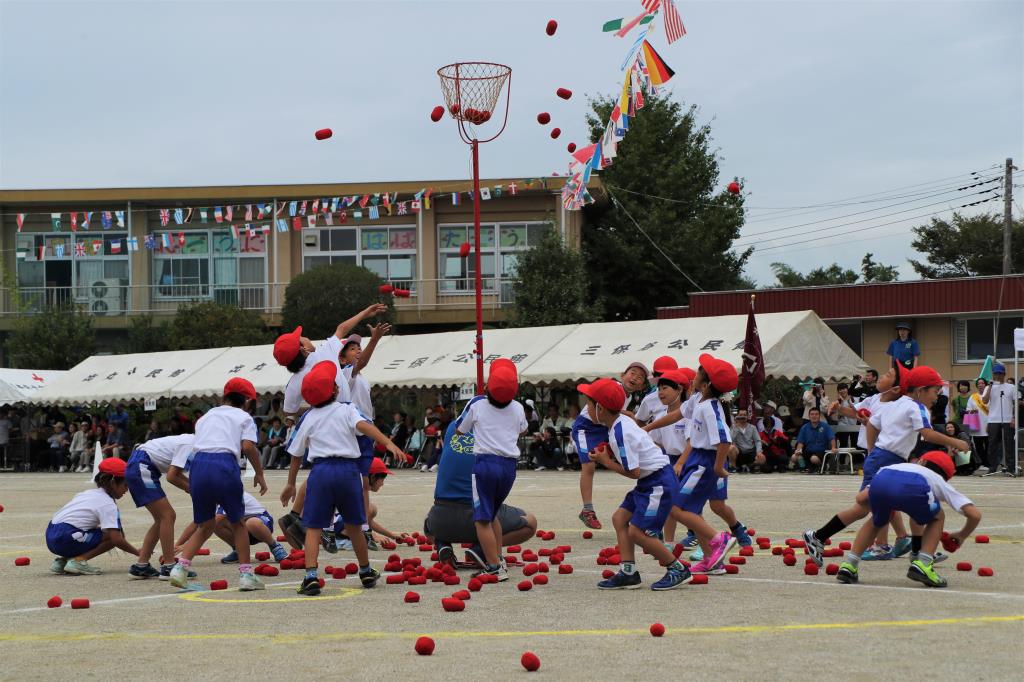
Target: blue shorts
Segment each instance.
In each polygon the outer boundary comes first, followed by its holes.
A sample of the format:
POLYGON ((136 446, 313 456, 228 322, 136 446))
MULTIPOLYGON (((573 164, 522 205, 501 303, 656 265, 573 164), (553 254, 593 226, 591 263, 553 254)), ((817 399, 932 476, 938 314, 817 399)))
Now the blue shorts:
POLYGON ((704 506, 708 500, 725 498, 716 498, 719 478, 715 472, 716 451, 708 449, 701 449, 693 448, 690 453, 679 478, 679 483, 673 495, 673 505, 683 510, 697 514, 701 514, 704 506))
POLYGON ((148 454, 144 450, 137 449, 132 452, 127 464, 126 480, 130 494, 137 508, 145 506, 167 496, 160 485, 161 474, 158 468, 152 463, 148 454))
POLYGON ((333 527, 335 510, 341 514, 347 524, 361 525, 366 522, 363 494, 362 479, 357 458, 329 457, 315 459, 306 483, 307 487, 306 498, 301 520, 306 528, 323 529, 333 527))
POLYGON ((84 531, 70 524, 49 522, 46 531, 46 543, 50 552, 57 556, 64 558, 72 558, 82 555, 98 546, 102 541, 104 532, 100 529, 95 529, 84 531))
POLYGON ((860 491, 870 486, 873 478, 881 468, 895 464, 906 463, 906 459, 890 451, 875 447, 869 454, 865 460, 863 466, 863 476, 860 491))
POLYGON ((189 479, 193 510, 193 520, 198 525, 214 519, 218 506, 222 507, 225 517, 232 523, 240 522, 244 514, 243 487, 240 468, 236 457, 232 452, 195 452, 191 465, 189 479))
POLYGON ((671 511, 673 493, 678 487, 678 481, 671 466, 666 466, 658 471, 647 475, 638 480, 634 489, 627 494, 619 507, 630 512, 632 516, 629 523, 643 531, 661 531, 671 511))
POLYGON ((357 436, 357 441, 360 449, 359 466, 360 474, 365 477, 368 477, 370 467, 374 457, 374 440, 367 436, 361 434, 357 436))
POLYGON ((889 523, 893 511, 906 512, 917 524, 926 525, 937 516, 940 507, 924 477, 911 472, 887 469, 882 469, 876 473, 869 490, 869 504, 871 509, 873 526, 882 527, 889 523))
POLYGON ((507 457, 490 454, 476 454, 472 477, 473 521, 492 522, 511 490, 515 480, 517 458, 507 457))
MULTIPOLYGON (((248 515, 244 516, 244 519, 255 518, 259 519, 267 528, 272 535, 274 531, 274 524, 273 519, 267 511, 265 511, 257 515, 248 515)), ((249 537, 250 545, 257 544, 262 541, 254 537, 250 532, 249 537)), ((226 516, 226 515, 222 507, 218 506, 216 513, 217 516, 226 516)))
POLYGON ((581 415, 576 418, 571 428, 571 437, 576 448, 578 457, 581 464, 590 463, 588 453, 601 443, 607 442, 609 438, 608 429, 603 426, 595 424, 589 419, 581 415))

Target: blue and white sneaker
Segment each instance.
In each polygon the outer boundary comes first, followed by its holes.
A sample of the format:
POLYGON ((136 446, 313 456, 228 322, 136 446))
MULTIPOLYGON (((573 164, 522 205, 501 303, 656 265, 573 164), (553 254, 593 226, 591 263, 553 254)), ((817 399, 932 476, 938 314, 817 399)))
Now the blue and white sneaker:
POLYGON ((233 550, 230 553, 221 558, 221 564, 235 564, 239 562, 237 551, 233 550))
POLYGON ((342 538, 340 537, 336 539, 336 546, 337 550, 342 551, 353 551, 353 546, 351 540, 347 538, 342 538))
POLYGON ((270 549, 275 561, 280 562, 288 557, 289 553, 280 543, 276 543, 272 545, 271 544, 270 549))
POLYGON ((641 580, 639 572, 635 572, 630 575, 620 571, 613 576, 598 583, 598 588, 606 590, 629 589, 638 589, 641 585, 641 580))
POLYGON ((746 527, 741 524, 739 531, 732 534, 737 543, 740 547, 752 546, 753 541, 747 532, 746 527))
POLYGON ((692 550, 699 547, 699 540, 692 531, 688 531, 688 532, 685 538, 682 543, 685 550, 692 550))
POLYGON ((704 554, 702 548, 698 545, 696 550, 689 554, 688 559, 692 562, 701 562, 704 558, 704 554))
POLYGON ((692 575, 686 567, 682 565, 681 570, 669 567, 664 577, 651 585, 651 589, 655 591, 667 591, 688 583, 692 581, 692 575))
POLYGON ((902 557, 912 550, 912 540, 908 535, 897 539, 893 547, 893 553, 895 557, 902 557))
POLYGON ((871 561, 882 560, 890 560, 895 557, 892 546, 888 545, 871 545, 861 556, 861 560, 871 561))

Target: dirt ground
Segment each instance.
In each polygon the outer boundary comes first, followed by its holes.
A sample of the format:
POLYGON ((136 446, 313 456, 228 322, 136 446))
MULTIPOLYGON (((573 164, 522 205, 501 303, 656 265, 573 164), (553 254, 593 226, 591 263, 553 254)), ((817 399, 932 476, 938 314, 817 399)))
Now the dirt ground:
MULTIPOLYGON (((581 538, 577 473, 522 472, 509 500, 536 514, 542 529, 557 531, 553 542, 529 541, 527 548, 571 544, 572 575, 549 574, 550 584, 519 593, 520 569, 511 570, 511 581, 475 592, 462 613, 444 613, 439 600, 459 588, 433 583, 414 588, 423 598, 418 605, 402 601, 408 585, 385 585, 362 591, 355 579, 330 580, 320 599, 298 597, 293 591, 301 574, 291 570, 269 579, 266 592, 176 592, 165 582, 128 579, 129 556, 108 554, 92 561, 106 572, 98 577, 53 576, 42 533, 51 515, 75 493, 91 485, 84 474, 0 474, 0 679, 209 678, 216 676, 290 677, 328 674, 346 679, 505 678, 526 673, 519 663, 523 651, 534 651, 542 661, 538 675, 562 679, 651 679, 682 674, 694 679, 772 679, 817 677, 827 679, 1020 679, 1024 630, 1024 481, 999 478, 954 479, 954 484, 980 507, 990 544, 970 542, 939 569, 950 582, 945 590, 927 589, 906 579, 907 559, 862 564, 860 586, 845 586, 826 574, 805 576, 802 556, 794 568, 760 549, 735 575, 712 576, 709 583, 657 594, 648 589, 607 593, 595 589, 603 568, 594 562, 600 548, 615 543, 609 517, 629 485, 625 478, 602 472, 597 479, 595 501, 606 528, 589 541, 581 538), (412 644, 420 634, 434 637, 437 651, 430 657, 416 656, 412 644), (91 599, 90 610, 71 610, 67 605, 74 596, 91 599), (647 630, 654 621, 666 625, 666 636, 655 640, 647 630), (64 597, 64 608, 45 608, 52 594, 64 597), (972 561, 975 571, 957 572, 956 561, 972 561), (992 566, 995 577, 978 577, 978 566, 992 566), (31 556, 31 566, 14 567, 17 556, 31 556)), ((858 477, 792 475, 735 475, 730 482, 731 502, 743 522, 777 544, 823 522, 853 499, 858 477)), ((397 530, 419 530, 432 498, 434 475, 405 471, 392 475, 376 498, 385 525, 397 530)), ((226 577, 234 587, 238 569, 218 563, 226 547, 213 537, 210 556, 196 557, 200 583, 226 577)), ((127 535, 137 544, 150 519, 126 497, 119 503, 127 535)), ((279 517, 283 472, 271 472, 265 505, 279 517)), ((191 517, 187 497, 172 488, 179 529, 191 517)), ((646 586, 661 576, 653 560, 643 556, 638 564, 646 586)), ((321 565, 352 562, 351 552, 321 558, 321 565)), ((403 556, 429 557, 412 547, 398 551, 403 556)), ((372 555, 381 566, 389 551, 372 555)), ((946 514, 956 529, 961 516, 946 514)), ((848 531, 835 540, 853 539, 848 531)))

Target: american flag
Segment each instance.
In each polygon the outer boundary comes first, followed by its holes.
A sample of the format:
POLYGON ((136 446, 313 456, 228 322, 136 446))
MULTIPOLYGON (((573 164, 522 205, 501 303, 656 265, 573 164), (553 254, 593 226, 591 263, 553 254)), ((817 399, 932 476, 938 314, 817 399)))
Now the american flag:
POLYGON ((682 24, 681 18, 673 0, 665 0, 664 7, 664 26, 667 42, 670 44, 682 37, 686 34, 685 26, 682 24))
MULTIPOLYGON (((642 4, 647 13, 651 13, 657 10, 660 4, 661 0, 642 0, 642 4)), ((670 2, 672 0, 667 0, 670 2)))

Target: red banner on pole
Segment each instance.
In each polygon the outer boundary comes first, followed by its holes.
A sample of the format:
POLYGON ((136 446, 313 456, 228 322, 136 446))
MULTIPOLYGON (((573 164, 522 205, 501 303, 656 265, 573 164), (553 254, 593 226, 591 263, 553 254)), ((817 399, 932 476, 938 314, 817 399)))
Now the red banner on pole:
POLYGON ((737 406, 750 412, 756 399, 758 398, 765 379, 764 363, 760 340, 754 313, 754 298, 752 295, 748 316, 739 383, 737 406))

